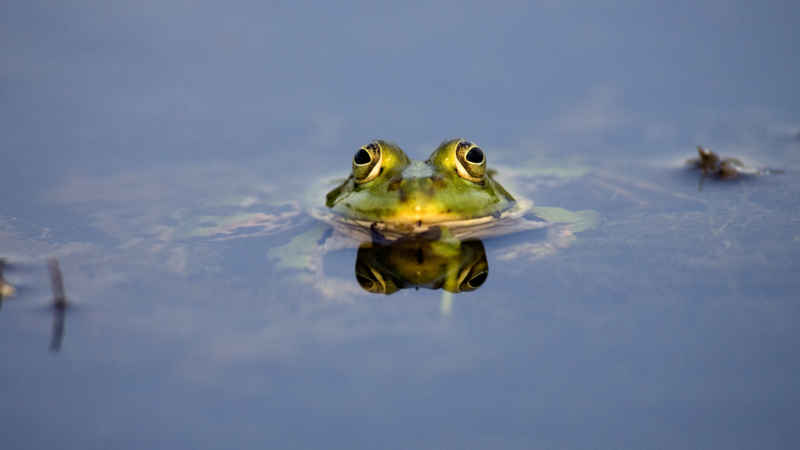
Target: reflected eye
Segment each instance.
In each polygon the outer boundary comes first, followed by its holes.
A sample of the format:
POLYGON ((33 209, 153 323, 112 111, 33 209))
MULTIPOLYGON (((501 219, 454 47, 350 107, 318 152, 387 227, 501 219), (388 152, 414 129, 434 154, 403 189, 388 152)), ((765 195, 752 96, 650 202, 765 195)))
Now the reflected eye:
POLYGON ((364 183, 372 180, 380 173, 381 157, 381 151, 380 147, 377 143, 373 142, 357 150, 353 158, 352 169, 353 177, 357 183, 364 183))
MULTIPOLYGON (((487 280, 488 276, 488 270, 483 270, 476 273, 469 273, 465 279, 461 282, 460 287, 460 291, 464 292, 467 291, 472 291, 477 289, 487 280)), ((477 267, 473 267, 472 270, 473 270, 477 267)))
POLYGON ((473 262, 461 269, 458 278, 460 291, 473 291, 479 288, 486 282, 489 272, 488 264, 484 248, 480 241, 466 241, 462 243, 462 253, 466 256, 473 262))
POLYGON ((356 262, 355 273, 356 279, 359 285, 365 290, 372 293, 391 294, 398 290, 396 282, 389 276, 385 277, 378 268, 369 266, 371 265, 363 260, 370 259, 369 250, 362 247, 358 251, 356 262))
POLYGON ((481 286, 486 280, 488 276, 488 272, 482 272, 477 274, 467 281, 468 285, 473 288, 477 288, 481 286))
POLYGON ((373 292, 378 291, 379 287, 375 286, 379 283, 367 277, 360 274, 356 274, 357 281, 362 288, 368 291, 373 292))
POLYGON ((458 174, 463 178, 475 182, 481 182, 485 174, 486 160, 484 152, 476 145, 467 141, 460 141, 456 148, 456 167, 458 174))

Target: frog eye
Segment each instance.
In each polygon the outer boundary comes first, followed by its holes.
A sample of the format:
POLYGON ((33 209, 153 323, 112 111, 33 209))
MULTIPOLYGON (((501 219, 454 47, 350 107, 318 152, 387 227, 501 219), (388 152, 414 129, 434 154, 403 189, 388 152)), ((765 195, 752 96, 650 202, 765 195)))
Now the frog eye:
POLYGON ((357 150, 353 158, 352 167, 352 172, 354 179, 357 183, 364 183, 370 181, 378 176, 382 160, 381 151, 379 144, 373 142, 357 150))
POLYGON ((459 175, 463 178, 473 182, 482 182, 486 171, 486 158, 484 153, 479 147, 472 143, 467 141, 460 141, 456 148, 456 169, 459 175))

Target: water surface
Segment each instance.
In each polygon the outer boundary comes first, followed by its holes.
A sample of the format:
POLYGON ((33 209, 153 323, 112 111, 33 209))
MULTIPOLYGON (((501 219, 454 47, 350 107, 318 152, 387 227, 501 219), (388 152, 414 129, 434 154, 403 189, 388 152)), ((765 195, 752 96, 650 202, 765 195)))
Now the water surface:
POLYGON ((756 11, 732 4, 688 6, 665 12, 642 6, 596 9, 559 5, 369 10, 363 5, 313 13, 289 4, 230 8, 160 4, 62 7, 12 3, 3 33, 3 163, 0 256, 9 262, 4 276, 19 291, 0 308, 0 445, 4 448, 511 448, 796 448, 798 441, 798 307, 800 114, 794 82, 799 76, 791 47, 798 10, 776 2, 756 11), (536 204, 598 212, 597 226, 577 233, 573 242, 543 255, 520 252, 536 236, 511 236, 484 241, 490 275, 477 291, 449 296, 439 291, 407 289, 388 296, 368 294, 355 283, 355 247, 328 252, 322 279, 280 266, 269 252, 319 224, 306 213, 312 183, 347 174, 354 149, 376 137, 397 141, 413 157, 423 159, 443 139, 460 134, 481 144, 491 165, 513 181, 536 204), (682 165, 698 144, 785 173, 728 182, 704 181, 682 165), (53 308, 46 261, 58 258, 68 299, 59 351, 50 349, 60 316, 53 308), (263 219, 230 235, 198 232, 222 217, 257 213, 263 219))

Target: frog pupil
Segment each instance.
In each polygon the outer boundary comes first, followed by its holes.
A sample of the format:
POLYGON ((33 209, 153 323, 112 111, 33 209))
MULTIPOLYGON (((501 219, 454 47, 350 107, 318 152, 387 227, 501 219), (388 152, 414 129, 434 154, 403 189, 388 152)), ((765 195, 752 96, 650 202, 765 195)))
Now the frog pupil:
POLYGON ((359 149, 354 158, 355 163, 359 165, 361 165, 369 163, 371 159, 371 157, 369 153, 363 149, 359 149))
POLYGON ((468 151, 465 157, 468 162, 475 164, 480 164, 483 160, 484 156, 482 151, 479 147, 474 147, 468 151))

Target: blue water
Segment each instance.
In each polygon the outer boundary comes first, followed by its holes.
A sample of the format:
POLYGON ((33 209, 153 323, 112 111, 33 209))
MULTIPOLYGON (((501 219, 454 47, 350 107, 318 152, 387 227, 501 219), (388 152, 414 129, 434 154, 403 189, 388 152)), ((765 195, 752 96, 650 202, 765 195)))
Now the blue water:
POLYGON ((667 7, 634 2, 605 7, 552 2, 493 5, 452 3, 404 6, 243 3, 224 6, 170 1, 132 4, 11 2, 0 16, 0 128, 3 174, 0 183, 0 256, 9 262, 3 275, 18 291, 0 304, 0 448, 464 448, 543 449, 648 448, 797 448, 800 362, 796 356, 800 246, 800 99, 795 84, 800 72, 793 50, 800 10, 791 3, 678 2, 667 7), (477 291, 449 296, 441 291, 407 289, 387 296, 364 293, 354 280, 355 247, 325 253, 321 272, 286 269, 269 252, 320 224, 306 214, 309 186, 331 176, 346 176, 354 150, 376 137, 394 140, 414 158, 425 158, 442 139, 462 135, 481 144, 491 165, 533 171, 518 187, 538 204, 597 211, 600 222, 546 256, 509 255, 541 237, 530 235, 485 240, 490 276, 477 291), (783 173, 723 182, 707 179, 681 165, 698 144, 783 173), (245 212, 283 217, 237 230, 232 239, 186 234, 213 219, 245 212), (50 350, 57 324, 46 263, 58 258, 68 299, 59 351, 50 350), (580 169, 582 176, 562 179, 534 168, 580 169))

